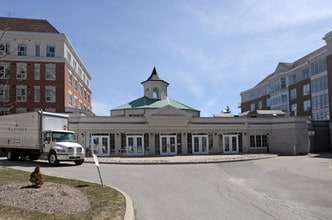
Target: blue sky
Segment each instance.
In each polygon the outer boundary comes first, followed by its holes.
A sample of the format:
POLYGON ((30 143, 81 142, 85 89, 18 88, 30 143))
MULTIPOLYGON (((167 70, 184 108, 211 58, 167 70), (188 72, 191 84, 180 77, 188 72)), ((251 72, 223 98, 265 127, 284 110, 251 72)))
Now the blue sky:
POLYGON ((91 75, 92 103, 93 111, 98 115, 108 115, 111 109, 143 96, 143 87, 140 83, 148 78, 155 66, 160 77, 169 83, 168 92, 169 97, 201 111, 201 116, 211 116, 215 113, 219 113, 228 106, 235 115, 241 111, 237 107, 241 100, 239 93, 254 86, 267 75, 273 72, 279 62, 292 62, 324 45, 323 36, 332 30, 332 0, 271 0, 267 1, 253 0, 127 0, 120 1, 116 0, 59 0, 55 1, 37 0, 6 0, 1 2, 0 16, 26 18, 47 19, 60 33, 65 33, 73 45, 91 75))

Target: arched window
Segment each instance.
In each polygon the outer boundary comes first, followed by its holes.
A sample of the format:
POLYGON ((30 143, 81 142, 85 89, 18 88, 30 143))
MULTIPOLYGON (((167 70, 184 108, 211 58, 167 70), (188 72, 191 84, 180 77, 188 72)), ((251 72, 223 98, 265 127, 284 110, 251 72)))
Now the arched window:
POLYGON ((146 88, 145 91, 145 96, 147 96, 148 98, 149 94, 149 88, 146 88))
POLYGON ((155 99, 159 98, 159 93, 158 88, 153 88, 152 98, 155 99))

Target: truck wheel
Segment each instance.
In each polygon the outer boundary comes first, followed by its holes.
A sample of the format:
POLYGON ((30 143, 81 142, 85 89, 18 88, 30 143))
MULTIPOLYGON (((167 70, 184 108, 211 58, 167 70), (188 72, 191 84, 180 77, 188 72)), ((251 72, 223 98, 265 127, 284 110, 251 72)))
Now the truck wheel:
POLYGON ((84 159, 80 160, 76 160, 74 161, 76 165, 81 165, 84 161, 84 159))
POLYGON ((55 152, 50 152, 50 154, 48 156, 48 160, 50 165, 55 166, 59 164, 59 160, 58 162, 56 154, 55 152))
POLYGON ((17 151, 10 149, 8 149, 7 152, 7 159, 11 161, 13 161, 18 160, 19 156, 19 153, 17 151))

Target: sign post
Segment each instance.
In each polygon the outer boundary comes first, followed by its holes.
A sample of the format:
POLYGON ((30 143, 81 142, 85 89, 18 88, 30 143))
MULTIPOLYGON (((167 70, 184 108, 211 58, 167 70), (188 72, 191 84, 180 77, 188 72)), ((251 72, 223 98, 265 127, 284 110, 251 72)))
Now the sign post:
POLYGON ((94 161, 97 168, 100 180, 101 184, 102 188, 103 187, 103 183, 100 170, 99 163, 97 156, 94 154, 93 155, 94 161))

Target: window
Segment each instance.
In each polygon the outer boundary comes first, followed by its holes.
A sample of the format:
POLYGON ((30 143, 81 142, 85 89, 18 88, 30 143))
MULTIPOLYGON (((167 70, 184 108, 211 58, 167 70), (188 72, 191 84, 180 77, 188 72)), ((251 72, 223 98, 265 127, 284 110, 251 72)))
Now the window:
POLYGON ((77 110, 78 106, 78 101, 76 96, 74 96, 74 108, 76 108, 77 110))
POLYGON ((311 109, 310 100, 305 100, 303 103, 303 107, 304 111, 309 111, 311 109))
POLYGON ((18 55, 19 56, 27 56, 27 45, 25 44, 19 44, 18 47, 18 53, 17 51, 18 55))
POLYGON ((44 100, 48 103, 54 103, 56 99, 56 88, 53 86, 46 86, 45 90, 46 88, 45 94, 47 95, 45 96, 46 100, 44 100))
POLYGON ((251 91, 250 94, 250 99, 251 101, 255 99, 256 97, 254 91, 251 91))
POLYGON ((281 89, 286 88, 286 79, 287 78, 283 77, 280 79, 280 85, 281 89))
POLYGON ((0 43, 0 57, 5 56, 10 54, 10 47, 9 43, 0 43))
POLYGON ((27 64, 25 63, 17 63, 17 76, 16 74, 17 78, 18 79, 26 79, 27 77, 27 64))
POLYGON ((303 96, 308 95, 310 95, 310 84, 307 84, 303 85, 303 96))
POLYGON ((34 86, 34 102, 40 102, 40 87, 38 86, 34 86))
POLYGON ((312 93, 318 92, 328 89, 327 76, 322 76, 324 77, 321 77, 317 79, 315 79, 311 81, 311 85, 312 93))
POLYGON ((0 102, 9 102, 10 95, 9 97, 10 92, 9 94, 9 88, 11 88, 7 85, 0 84, 0 102))
POLYGON ((35 55, 36 57, 40 57, 40 45, 35 45, 35 55))
POLYGON ((49 57, 55 57, 55 46, 47 46, 46 49, 46 56, 49 57))
POLYGON ((34 64, 34 79, 36 80, 40 80, 40 64, 34 64))
POLYGON ((74 89, 77 90, 78 84, 77 80, 75 78, 74 85, 74 89))
POLYGON ((72 85, 72 75, 69 71, 68 78, 68 83, 71 87, 72 85))
POLYGON ((312 109, 315 110, 321 109, 329 107, 328 94, 323 94, 318 96, 312 97, 312 109))
POLYGON ((69 106, 72 106, 72 94, 69 90, 68 97, 68 102, 69 106))
POLYGON ((70 64, 71 61, 71 56, 70 52, 67 51, 67 59, 70 64))
POLYGON ((297 116, 297 104, 295 103, 291 105, 291 114, 290 112, 291 116, 297 116))
POLYGON ((289 79, 289 84, 291 85, 295 83, 296 83, 296 75, 294 74, 290 76, 289 79))
POLYGON ((255 103, 251 103, 250 107, 250 111, 255 111, 256 110, 255 107, 255 103))
POLYGON ((78 68, 78 74, 82 80, 82 72, 81 68, 78 68))
POLYGON ((327 69, 326 60, 326 58, 322 58, 322 59, 316 61, 312 63, 311 62, 310 69, 311 75, 314 75, 324 71, 327 69))
POLYGON ((158 92, 159 94, 158 88, 153 88, 152 98, 155 99, 157 99, 159 96, 158 92))
POLYGON ((78 89, 79 87, 79 92, 80 96, 83 96, 83 88, 81 84, 80 83, 78 89))
POLYGON ((73 60, 73 67, 75 70, 76 72, 76 68, 77 64, 75 60, 73 60))
POLYGON ((262 101, 259 101, 258 104, 258 109, 262 109, 262 101))
POLYGON ((291 99, 296 99, 297 97, 296 88, 292 89, 290 91, 290 99, 293 100, 291 99))
POLYGON ((311 78, 310 77, 310 75, 309 68, 305 68, 307 69, 302 70, 302 75, 303 79, 311 78))
POLYGON ((268 147, 268 134, 264 135, 250 135, 250 147, 252 148, 259 147, 257 148, 262 147, 268 147))
POLYGON ((8 63, 3 63, 1 64, 0 65, 0 79, 9 79, 10 73, 10 64, 8 63))
POLYGON ((56 78, 56 65, 54 64, 46 64, 46 80, 55 80, 56 78))
POLYGON ((79 102, 79 109, 83 109, 81 110, 85 109, 83 108, 83 104, 80 100, 79 102))
POLYGON ((19 102, 26 102, 27 100, 27 87, 25 86, 17 86, 16 91, 16 101, 19 102))

